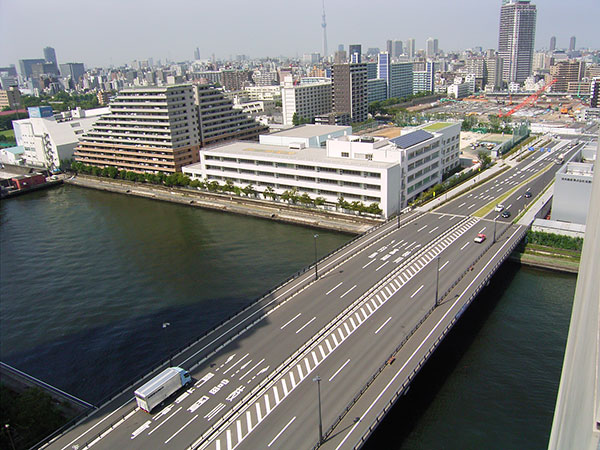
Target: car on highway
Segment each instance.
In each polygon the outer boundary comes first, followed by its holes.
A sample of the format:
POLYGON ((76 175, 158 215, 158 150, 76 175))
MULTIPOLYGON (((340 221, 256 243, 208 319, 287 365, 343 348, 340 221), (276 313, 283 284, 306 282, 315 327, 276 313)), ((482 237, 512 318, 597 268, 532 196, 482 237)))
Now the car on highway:
POLYGON ((503 211, 501 215, 502 218, 509 218, 511 215, 510 211, 506 210, 507 211, 503 211))
POLYGON ((494 209, 495 212, 500 212, 504 210, 504 205, 501 204, 497 204, 494 209))
POLYGON ((529 191, 527 191, 524 195, 525 198, 530 198, 532 197, 532 193, 529 191))
POLYGON ((474 238, 474 242, 477 243, 481 243, 485 241, 486 239, 486 235, 482 233, 480 233, 474 238))

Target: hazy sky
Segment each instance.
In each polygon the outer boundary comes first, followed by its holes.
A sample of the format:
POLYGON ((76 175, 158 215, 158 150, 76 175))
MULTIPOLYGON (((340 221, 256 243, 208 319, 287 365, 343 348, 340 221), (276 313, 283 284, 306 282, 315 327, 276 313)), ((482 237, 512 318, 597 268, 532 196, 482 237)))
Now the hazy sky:
MULTIPOLYGON (((0 66, 17 63, 17 59, 42 58, 44 46, 54 46, 59 62, 84 62, 86 67, 116 65, 149 58, 179 61, 192 59, 194 48, 198 46, 202 58, 209 58, 213 52, 219 59, 246 53, 250 57, 287 55, 294 56, 312 52, 322 52, 321 0, 167 0, 0 0, 0 66)), ((364 51, 370 46, 385 50, 385 40, 415 38, 417 48, 423 48, 429 36, 439 39, 439 48, 446 51, 480 46, 485 48, 497 48, 499 15, 501 0, 426 0, 422 1, 376 0, 325 0, 328 46, 330 54, 341 44, 362 43, 364 51)), ((548 48, 551 35, 557 36, 557 48, 568 47, 570 36, 576 35, 578 47, 600 48, 600 34, 598 30, 600 0, 534 0, 538 11, 535 49, 548 48)))

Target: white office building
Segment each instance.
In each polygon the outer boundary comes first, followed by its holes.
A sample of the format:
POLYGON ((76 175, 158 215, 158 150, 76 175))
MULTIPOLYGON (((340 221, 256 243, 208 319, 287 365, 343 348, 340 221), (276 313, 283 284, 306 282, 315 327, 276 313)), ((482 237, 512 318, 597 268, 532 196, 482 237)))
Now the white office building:
POLYGON ((315 116, 330 113, 332 110, 332 86, 331 81, 322 81, 294 84, 292 76, 287 76, 284 80, 282 91, 283 125, 292 125, 295 113, 298 119, 313 120, 315 116))
POLYGON ((301 195, 306 193, 313 199, 320 197, 332 208, 341 196, 348 202, 362 202, 365 206, 377 202, 386 218, 405 207, 423 191, 440 182, 445 167, 458 162, 458 155, 446 156, 451 162, 445 163, 443 158, 459 143, 460 124, 429 124, 437 130, 426 131, 425 127, 407 133, 394 139, 351 135, 349 127, 315 125, 299 127, 270 135, 261 136, 259 144, 240 141, 203 150, 200 155, 200 162, 183 167, 183 172, 192 178, 222 183, 231 182, 240 188, 251 184, 257 192, 272 191, 280 195, 285 191, 295 190, 301 195), (321 147, 326 140, 326 148, 321 147))
POLYGON ((54 116, 48 107, 29 108, 30 118, 12 121, 17 145, 24 148, 22 159, 25 165, 54 170, 60 168, 61 161, 71 159, 81 136, 90 130, 92 126, 101 116, 109 114, 109 107, 99 108, 85 111, 80 109, 74 110, 66 118, 60 119, 66 115, 58 115, 59 119, 54 116))

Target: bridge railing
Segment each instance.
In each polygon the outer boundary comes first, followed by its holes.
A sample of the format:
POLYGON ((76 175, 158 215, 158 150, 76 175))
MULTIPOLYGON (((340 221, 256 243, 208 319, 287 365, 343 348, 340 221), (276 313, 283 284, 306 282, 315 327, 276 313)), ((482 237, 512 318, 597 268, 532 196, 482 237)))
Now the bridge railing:
MULTIPOLYGON (((86 419, 96 411, 109 404, 155 374, 164 367, 168 366, 169 362, 178 357, 187 350, 198 343, 219 328, 243 314, 260 302, 268 299, 275 292, 304 274, 314 269, 315 263, 311 263, 288 277, 275 286, 256 298, 240 310, 224 319, 198 337, 181 346, 158 364, 145 371, 145 375, 133 378, 123 386, 102 398, 95 406, 95 410, 79 415, 59 430, 36 445, 37 448, 52 441, 56 437, 73 426, 86 419)), ((356 236, 339 247, 333 250, 316 261, 317 265, 328 258, 342 251, 353 244, 358 240, 377 231, 393 222, 398 222, 400 227, 423 214, 418 213, 402 221, 395 217, 385 221, 356 236)), ((81 448, 83 449, 109 429, 111 429, 126 416, 135 410, 135 406, 124 412, 105 427, 96 435, 92 439, 88 439, 81 448)), ((312 282, 313 278, 307 278, 273 307, 276 307, 303 289, 312 282)), ((262 315, 257 319, 241 329, 226 340, 227 343, 249 329, 265 317, 262 315)), ((222 344, 208 354, 214 353, 222 348, 227 344, 222 344)), ((361 251, 359 246, 355 252, 361 251)))
MULTIPOLYGON (((462 307, 455 315, 441 333, 432 344, 426 353, 407 377, 400 387, 393 394, 389 402, 387 402, 380 413, 375 418, 371 424, 363 434, 354 448, 357 449, 361 447, 394 405, 400 396, 404 394, 414 378, 420 371, 427 361, 459 319, 464 312, 486 285, 499 268, 514 250, 524 237, 527 229, 523 228, 516 239, 506 250, 473 292, 462 307)), ((476 259, 479 260, 485 251, 476 259)))

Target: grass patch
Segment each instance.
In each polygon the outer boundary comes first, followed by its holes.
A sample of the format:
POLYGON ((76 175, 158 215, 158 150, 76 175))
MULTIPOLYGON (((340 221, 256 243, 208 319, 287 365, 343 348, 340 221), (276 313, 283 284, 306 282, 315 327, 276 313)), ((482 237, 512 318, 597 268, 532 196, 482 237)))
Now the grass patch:
POLYGON ((501 203, 519 189, 541 175, 554 166, 554 163, 550 163, 546 168, 512 188, 498 198, 492 201, 477 211, 471 216, 476 217, 485 217, 488 213, 492 211, 496 204, 501 203))
POLYGON ((430 131, 434 132, 447 127, 454 124, 445 122, 441 122, 439 123, 435 123, 422 128, 423 130, 430 131))

